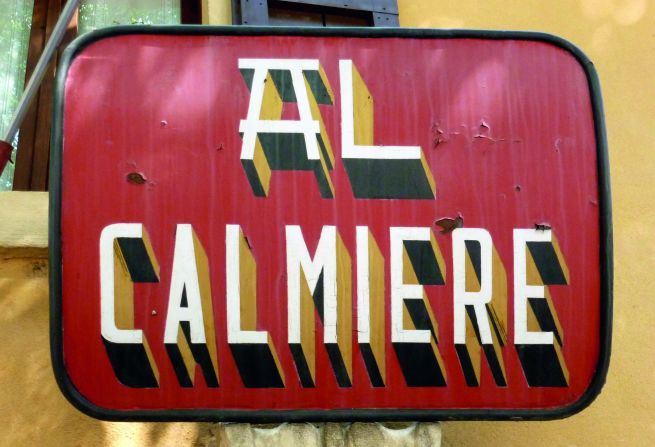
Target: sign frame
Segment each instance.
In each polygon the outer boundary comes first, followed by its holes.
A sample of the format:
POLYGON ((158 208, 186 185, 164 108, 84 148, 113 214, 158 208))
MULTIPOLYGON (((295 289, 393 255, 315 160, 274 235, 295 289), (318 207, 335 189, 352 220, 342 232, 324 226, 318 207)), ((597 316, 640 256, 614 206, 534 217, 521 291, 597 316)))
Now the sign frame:
POLYGON ((610 358, 612 325, 613 257, 611 202, 608 149, 599 79, 592 62, 573 44, 557 36, 538 32, 482 30, 450 30, 395 28, 309 28, 275 27, 195 26, 119 26, 101 29, 79 37, 67 47, 60 62, 56 78, 52 125, 49 191, 49 261, 51 361, 56 380, 63 394, 76 408, 90 416, 105 420, 138 421, 198 421, 267 423, 276 422, 381 421, 498 420, 548 420, 568 417, 588 407, 599 394, 606 380, 610 358), (76 56, 82 49, 99 40, 110 37, 137 34, 149 35, 250 36, 289 36, 442 39, 468 38, 472 39, 534 41, 551 44, 568 52, 576 59, 584 71, 589 89, 596 142, 599 205, 600 269, 600 287, 599 350, 597 367, 589 386, 579 399, 571 404, 555 408, 515 409, 403 409, 255 410, 178 409, 170 410, 117 410, 100 407, 85 398, 76 388, 65 367, 63 347, 62 296, 61 216, 64 89, 68 70, 76 56))

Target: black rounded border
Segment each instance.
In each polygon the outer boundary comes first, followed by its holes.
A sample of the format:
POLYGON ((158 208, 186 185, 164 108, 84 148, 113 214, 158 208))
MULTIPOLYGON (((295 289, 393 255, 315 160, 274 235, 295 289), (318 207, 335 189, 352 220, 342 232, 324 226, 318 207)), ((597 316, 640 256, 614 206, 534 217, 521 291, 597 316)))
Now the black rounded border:
POLYGON ((100 29, 79 37, 68 46, 60 61, 56 76, 52 123, 49 190, 49 263, 51 360, 56 380, 65 397, 79 410, 98 419, 118 421, 188 421, 269 423, 273 422, 384 421, 508 420, 547 420, 563 418, 579 412, 591 404, 601 391, 606 379, 610 358, 612 322, 613 270, 612 219, 608 150, 602 101, 598 77, 592 62, 573 44, 557 36, 539 32, 480 30, 447 30, 400 28, 313 28, 226 26, 150 26, 128 25, 100 29), (99 40, 117 36, 134 34, 259 36, 283 36, 391 38, 445 39, 460 38, 491 40, 524 40, 548 43, 565 50, 575 57, 585 71, 590 91, 596 136, 599 201, 601 300, 599 360, 596 371, 589 387, 576 402, 562 407, 539 409, 445 409, 441 410, 395 409, 274 410, 224 410, 202 409, 140 410, 117 410, 100 407, 86 399, 77 389, 68 375, 63 358, 61 299, 61 276, 62 272, 60 231, 64 93, 65 82, 68 70, 77 54, 87 46, 99 40))

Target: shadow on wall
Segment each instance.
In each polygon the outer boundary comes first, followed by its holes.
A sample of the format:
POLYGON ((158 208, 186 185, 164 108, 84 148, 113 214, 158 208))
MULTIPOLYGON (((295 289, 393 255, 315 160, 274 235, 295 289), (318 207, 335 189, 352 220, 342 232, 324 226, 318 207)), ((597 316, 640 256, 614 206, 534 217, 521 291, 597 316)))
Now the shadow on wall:
POLYGON ((652 180, 655 164, 651 131, 654 111, 652 99, 655 95, 653 52, 655 48, 655 3, 648 0, 563 0, 510 2, 506 0, 398 0, 401 26, 409 27, 501 29, 543 31, 563 37, 581 48, 595 64, 601 82, 609 142, 613 204, 615 272, 612 355, 607 382, 599 398, 581 413, 564 420, 549 422, 448 422, 443 425, 444 445, 460 446, 477 445, 493 446, 516 445, 548 446, 555 445, 650 445, 655 431, 652 393, 643 392, 655 386, 652 364, 654 345, 645 334, 655 307, 652 299, 654 258, 652 253, 655 213, 643 206, 653 194, 652 180))
POLYGON ((191 423, 174 423, 160 424, 104 422, 93 419, 79 412, 63 397, 55 381, 50 361, 48 299, 48 272, 47 261, 42 259, 10 259, 0 261, 0 358, 2 362, 0 369, 0 426, 2 430, 0 445, 17 446, 145 446, 192 445, 202 436, 200 425, 191 423))
POLYGON ((404 445, 427 446, 440 446, 441 432, 439 424, 327 424, 320 426, 313 424, 286 424, 256 427, 245 424, 173 423, 146 423, 106 422, 93 419, 76 410, 62 395, 55 381, 50 362, 48 300, 48 263, 42 259, 0 259, 0 360, 0 389, 3 393, 0 399, 0 446, 109 446, 113 447, 224 446, 278 445, 283 446, 400 446, 404 445))

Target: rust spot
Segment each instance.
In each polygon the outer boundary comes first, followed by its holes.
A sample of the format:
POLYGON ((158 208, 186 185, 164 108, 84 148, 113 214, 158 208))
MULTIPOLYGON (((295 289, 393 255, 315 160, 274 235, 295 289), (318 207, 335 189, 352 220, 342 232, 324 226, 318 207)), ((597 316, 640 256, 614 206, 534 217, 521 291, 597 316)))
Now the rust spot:
POLYGON ((543 231, 550 230, 551 228, 550 224, 546 223, 535 223, 535 229, 539 231, 543 231))
POLYGON ((146 178, 142 173, 138 172, 132 172, 126 175, 126 177, 128 182, 133 183, 131 184, 141 185, 145 183, 147 179, 146 178))
POLYGON ((515 185, 514 189, 518 192, 520 192, 522 188, 521 189, 521 185, 517 184, 518 185, 515 185))
POLYGON ((222 151, 224 149, 224 145, 225 144, 221 143, 220 144, 216 149, 216 151, 222 151))
POLYGON ((440 233, 445 234, 451 233, 453 231, 457 228, 463 228, 463 218, 460 212, 455 218, 449 217, 443 217, 435 220, 434 225, 441 228, 440 233))

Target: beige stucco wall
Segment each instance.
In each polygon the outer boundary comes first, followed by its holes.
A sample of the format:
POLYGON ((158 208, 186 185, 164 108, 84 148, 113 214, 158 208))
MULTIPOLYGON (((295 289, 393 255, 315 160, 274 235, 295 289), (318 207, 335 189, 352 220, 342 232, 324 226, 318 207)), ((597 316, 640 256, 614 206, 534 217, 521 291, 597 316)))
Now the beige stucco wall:
POLYGON ((580 47, 595 64, 601 81, 609 143, 613 205, 615 269, 613 347, 607 384, 598 399, 582 413, 562 421, 534 423, 463 422, 443 424, 444 446, 505 446, 509 445, 552 446, 640 446, 653 445, 655 437, 655 368, 655 342, 650 333, 655 312, 655 297, 653 293, 655 282, 655 209, 652 205, 655 195, 655 132, 655 2, 642 0, 398 0, 401 26, 531 30, 548 32, 565 38, 580 47))
POLYGON ((439 424, 285 424, 266 426, 252 426, 248 424, 170 423, 127 423, 99 421, 82 414, 66 401, 55 382, 50 362, 47 239, 48 193, 5 192, 0 195, 0 446, 144 446, 204 446, 239 447, 244 446, 361 447, 385 445, 426 447, 440 445, 441 431, 439 424))
POLYGON ((69 404, 58 389, 50 366, 47 243, 47 193, 0 192, 0 428, 0 445, 15 446, 85 446, 89 445, 104 446, 145 446, 192 445, 194 440, 208 438, 209 432, 194 424, 145 424, 111 423, 94 420, 82 414, 69 404))
MULTIPOLYGON (((398 0, 402 26, 538 30, 560 35, 581 47, 596 65, 602 85, 609 140, 613 195, 615 252, 615 301, 613 351, 608 381, 599 398, 584 412, 559 422, 450 422, 442 424, 445 446, 503 445, 566 446, 651 445, 655 434, 655 398, 654 340, 650 335, 651 320, 655 315, 654 283, 655 211, 651 205, 655 192, 651 180, 655 171, 655 58, 655 3, 644 0, 398 0)), ((289 444, 280 437, 293 436, 287 426, 271 431, 241 427, 183 423, 163 424, 98 422, 79 413, 63 398, 54 381, 50 366, 48 336, 48 303, 46 249, 47 207, 46 195, 37 193, 0 193, 0 428, 0 445, 94 445, 123 446, 214 445, 238 438, 254 443, 289 444)), ((345 427, 330 426, 319 429, 306 425, 295 429, 306 434, 305 446, 333 438, 338 445, 359 445, 364 439, 376 445, 435 445, 440 439, 437 425, 411 426, 395 433, 379 426, 355 426, 344 432, 345 427)), ((227 0, 209 0, 208 20, 218 25, 229 19, 227 0)))

